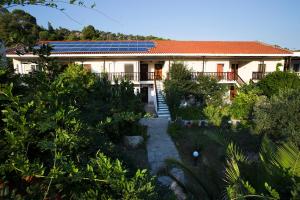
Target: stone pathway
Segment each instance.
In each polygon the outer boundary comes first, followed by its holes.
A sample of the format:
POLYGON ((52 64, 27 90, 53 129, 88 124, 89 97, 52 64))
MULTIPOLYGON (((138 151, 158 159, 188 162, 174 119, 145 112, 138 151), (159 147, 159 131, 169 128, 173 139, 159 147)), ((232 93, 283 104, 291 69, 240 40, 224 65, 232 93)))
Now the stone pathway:
MULTIPOLYGON (((164 118, 154 118, 152 119, 141 119, 140 123, 144 125, 148 126, 147 132, 149 136, 147 143, 148 162, 149 162, 151 168, 151 172, 154 176, 165 165, 164 161, 168 158, 172 158, 180 160, 180 157, 175 145, 170 137, 167 132, 168 124, 168 119, 164 118)), ((171 172, 178 180, 184 181, 184 175, 182 171, 178 169, 174 168, 171 172)), ((172 182, 171 178, 164 176, 158 177, 158 180, 165 185, 170 186, 172 182)))

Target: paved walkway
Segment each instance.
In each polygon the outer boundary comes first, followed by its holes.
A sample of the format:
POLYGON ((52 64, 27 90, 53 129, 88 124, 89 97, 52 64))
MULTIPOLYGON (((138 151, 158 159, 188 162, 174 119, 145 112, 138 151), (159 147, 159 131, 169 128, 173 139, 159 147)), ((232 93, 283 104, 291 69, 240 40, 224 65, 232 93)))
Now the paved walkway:
MULTIPOLYGON (((172 140, 167 132, 168 124, 168 119, 160 118, 155 118, 151 119, 141 119, 141 124, 148 126, 147 132, 149 136, 147 143, 148 161, 150 165, 152 174, 155 175, 161 168, 165 166, 164 160, 168 158, 172 158, 180 160, 180 157, 176 148, 172 140)), ((174 168, 171 172, 178 179, 184 181, 184 175, 182 171, 174 168)), ((160 182, 166 185, 169 185, 173 182, 170 178, 163 176, 158 178, 160 182)))

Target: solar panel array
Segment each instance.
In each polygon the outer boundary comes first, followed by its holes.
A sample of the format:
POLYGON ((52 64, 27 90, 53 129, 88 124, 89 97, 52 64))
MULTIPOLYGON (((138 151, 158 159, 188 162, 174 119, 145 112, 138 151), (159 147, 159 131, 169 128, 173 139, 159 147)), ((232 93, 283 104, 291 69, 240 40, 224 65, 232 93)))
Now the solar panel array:
POLYGON ((49 42, 48 44, 52 46, 53 50, 52 49, 52 53, 62 53, 83 52, 97 52, 104 53, 102 52, 108 53, 129 52, 146 52, 151 48, 155 47, 155 46, 154 42, 150 41, 127 41, 119 42, 121 41, 116 41, 104 42, 106 41, 94 42, 77 41, 75 42, 70 41, 68 42, 49 42))

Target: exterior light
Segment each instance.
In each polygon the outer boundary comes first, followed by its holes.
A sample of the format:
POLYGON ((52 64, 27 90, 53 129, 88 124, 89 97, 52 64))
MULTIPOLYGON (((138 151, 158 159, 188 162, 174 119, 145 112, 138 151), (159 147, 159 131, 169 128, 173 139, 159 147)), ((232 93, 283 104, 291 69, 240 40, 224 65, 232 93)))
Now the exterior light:
POLYGON ((194 150, 192 154, 194 161, 194 165, 197 166, 198 159, 200 155, 200 153, 199 152, 195 150, 195 152, 194 150))

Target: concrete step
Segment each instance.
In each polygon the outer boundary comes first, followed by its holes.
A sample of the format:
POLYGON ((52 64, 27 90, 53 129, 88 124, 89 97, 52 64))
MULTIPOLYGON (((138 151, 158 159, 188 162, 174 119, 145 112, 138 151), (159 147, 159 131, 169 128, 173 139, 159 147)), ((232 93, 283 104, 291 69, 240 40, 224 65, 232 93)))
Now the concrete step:
POLYGON ((169 112, 168 108, 159 108, 158 111, 165 111, 169 112))

